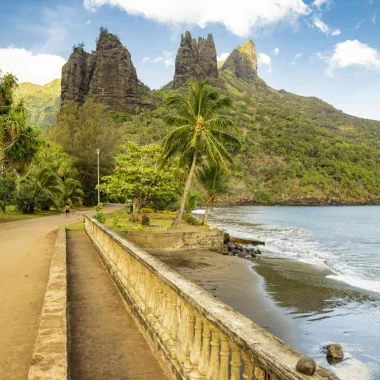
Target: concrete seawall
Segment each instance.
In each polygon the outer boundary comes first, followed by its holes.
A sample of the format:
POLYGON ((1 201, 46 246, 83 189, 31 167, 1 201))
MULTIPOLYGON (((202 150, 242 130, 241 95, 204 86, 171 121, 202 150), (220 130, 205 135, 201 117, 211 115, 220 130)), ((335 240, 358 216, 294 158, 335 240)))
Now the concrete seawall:
POLYGON ((66 234, 65 227, 61 226, 58 232, 51 265, 49 277, 41 317, 38 335, 28 376, 28 380, 68 380, 68 374, 67 335, 67 285, 66 252, 66 234))
POLYGON ((175 379, 212 379, 235 380, 243 378, 247 380, 303 380, 308 379, 323 380, 337 380, 338 378, 319 366, 313 377, 304 375, 296 371, 296 363, 304 356, 257 325, 232 309, 146 252, 105 227, 93 219, 85 217, 85 229, 110 274, 122 293, 131 312, 152 349, 163 364, 175 379))

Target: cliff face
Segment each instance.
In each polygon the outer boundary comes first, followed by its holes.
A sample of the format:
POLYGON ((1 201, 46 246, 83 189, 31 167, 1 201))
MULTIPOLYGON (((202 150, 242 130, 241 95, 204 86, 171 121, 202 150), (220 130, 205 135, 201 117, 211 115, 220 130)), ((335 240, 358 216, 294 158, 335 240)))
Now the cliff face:
POLYGON ((217 57, 216 50, 213 38, 210 33, 206 39, 199 37, 197 41, 193 38, 188 30, 185 35, 181 35, 181 43, 176 58, 173 87, 176 88, 180 87, 186 84, 188 80, 192 79, 211 78, 218 79, 217 57))
POLYGON ((62 72, 62 79, 61 92, 62 106, 66 101, 71 101, 80 105, 84 103, 88 97, 92 96, 114 110, 126 112, 135 112, 136 107, 145 107, 139 100, 138 91, 138 80, 135 68, 131 60, 131 56, 129 52, 114 35, 108 33, 100 36, 96 47, 96 51, 90 54, 84 51, 82 47, 75 48, 68 61, 63 67, 62 72))
POLYGON ((251 81, 258 78, 257 69, 258 67, 256 50, 253 41, 249 40, 242 46, 238 46, 228 57, 222 66, 220 70, 228 70, 235 74, 239 78, 247 81, 251 81))

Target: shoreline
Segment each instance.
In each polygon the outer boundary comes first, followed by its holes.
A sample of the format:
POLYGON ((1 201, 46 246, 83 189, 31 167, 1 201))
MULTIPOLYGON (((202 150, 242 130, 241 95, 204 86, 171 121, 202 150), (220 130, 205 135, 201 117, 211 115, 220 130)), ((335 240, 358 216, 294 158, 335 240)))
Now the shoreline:
POLYGON ((169 252, 161 250, 148 249, 147 251, 162 261, 167 265, 192 281, 207 291, 251 320, 255 323, 294 348, 300 351, 300 344, 296 327, 294 321, 287 314, 287 310, 278 306, 267 291, 264 278, 252 269, 253 261, 233 256, 224 255, 210 251, 196 250, 169 252))

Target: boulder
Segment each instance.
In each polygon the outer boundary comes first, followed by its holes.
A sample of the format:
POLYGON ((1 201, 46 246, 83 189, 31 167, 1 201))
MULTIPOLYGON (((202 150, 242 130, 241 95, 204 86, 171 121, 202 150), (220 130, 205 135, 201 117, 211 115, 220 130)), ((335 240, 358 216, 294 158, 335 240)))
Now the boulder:
POLYGON ((296 369, 299 372, 303 374, 311 376, 315 373, 316 369, 316 365, 315 361, 311 358, 307 357, 304 357, 297 362, 296 369))
POLYGON ((226 232, 224 232, 224 244, 228 244, 226 243, 230 242, 230 234, 226 232))
POLYGON ((144 226, 149 226, 150 222, 150 220, 148 216, 144 215, 142 216, 142 220, 141 224, 144 226))
POLYGON ((327 349, 327 355, 326 353, 327 358, 342 360, 344 357, 344 353, 341 345, 337 344, 331 344, 326 347, 327 349))

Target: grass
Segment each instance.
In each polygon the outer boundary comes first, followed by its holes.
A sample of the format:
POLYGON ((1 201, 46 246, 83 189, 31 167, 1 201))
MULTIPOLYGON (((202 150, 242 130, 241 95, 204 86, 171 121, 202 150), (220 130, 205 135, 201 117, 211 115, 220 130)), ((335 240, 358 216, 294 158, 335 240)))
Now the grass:
MULTIPOLYGON (((143 231, 141 224, 141 222, 132 222, 130 219, 131 215, 126 213, 125 209, 121 209, 106 215, 107 219, 106 218, 105 226, 117 232, 130 231, 138 232, 139 231, 143 231)), ((147 215, 150 220, 150 225, 153 226, 167 227, 169 231, 172 227, 171 226, 173 220, 174 220, 176 213, 174 212, 165 211, 161 212, 141 213, 140 216, 141 221, 141 215, 147 215)), ((183 222, 179 227, 175 227, 175 229, 182 228, 188 229, 194 227, 185 222, 183 222)))
POLYGON ((60 210, 53 210, 47 211, 37 210, 32 214, 24 214, 20 211, 16 209, 16 206, 12 205, 6 207, 6 213, 2 215, 0 213, 0 224, 2 223, 6 223, 23 220, 33 219, 41 217, 55 215, 64 213, 60 210))
POLYGON ((66 226, 66 231, 84 231, 84 220, 77 222, 66 226))

